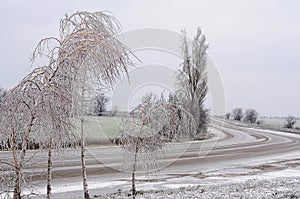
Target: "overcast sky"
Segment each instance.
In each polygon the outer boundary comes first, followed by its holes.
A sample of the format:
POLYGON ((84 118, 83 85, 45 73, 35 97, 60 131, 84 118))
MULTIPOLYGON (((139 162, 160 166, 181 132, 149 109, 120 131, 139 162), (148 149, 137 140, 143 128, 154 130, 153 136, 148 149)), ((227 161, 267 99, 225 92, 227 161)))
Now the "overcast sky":
POLYGON ((259 0, 237 1, 196 0, 192 1, 172 0, 155 1, 151 0, 74 0, 53 0, 49 1, 33 0, 3 0, 0 4, 0 25, 1 29, 0 34, 0 86, 9 89, 25 76, 27 71, 30 70, 29 61, 30 54, 40 39, 49 36, 57 35, 59 21, 65 14, 83 10, 90 11, 96 11, 109 10, 115 15, 122 25, 124 31, 148 27, 163 28, 178 31, 185 28, 191 37, 199 25, 207 37, 210 47, 208 54, 218 69, 223 79, 226 95, 226 107, 228 111, 237 106, 245 108, 256 108, 262 115, 277 116, 293 115, 300 116, 300 94, 299 90, 300 80, 300 1, 294 0, 259 0))

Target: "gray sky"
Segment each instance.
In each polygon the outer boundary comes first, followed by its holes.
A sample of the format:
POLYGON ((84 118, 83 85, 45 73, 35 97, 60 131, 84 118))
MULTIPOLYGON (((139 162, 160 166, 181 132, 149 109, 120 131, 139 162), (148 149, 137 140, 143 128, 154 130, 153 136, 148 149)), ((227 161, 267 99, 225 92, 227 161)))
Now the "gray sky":
POLYGON ((176 31, 186 28, 189 36, 193 35, 199 25, 205 34, 210 45, 209 55, 219 71, 223 79, 226 95, 227 111, 237 106, 245 108, 255 108, 263 115, 293 115, 300 116, 300 92, 297 88, 300 84, 300 30, 300 1, 294 0, 258 0, 236 1, 196 0, 192 1, 172 0, 157 1, 149 0, 106 0, 80 0, 53 0, 49 1, 33 0, 3 0, 0 4, 0 24, 1 28, 0 35, 0 66, 1 70, 0 77, 0 87, 11 88, 30 70, 29 61, 30 54, 40 39, 49 36, 57 36, 59 20, 67 13, 83 10, 90 11, 96 11, 109 10, 115 15, 122 25, 124 31, 148 27, 164 28, 176 31))

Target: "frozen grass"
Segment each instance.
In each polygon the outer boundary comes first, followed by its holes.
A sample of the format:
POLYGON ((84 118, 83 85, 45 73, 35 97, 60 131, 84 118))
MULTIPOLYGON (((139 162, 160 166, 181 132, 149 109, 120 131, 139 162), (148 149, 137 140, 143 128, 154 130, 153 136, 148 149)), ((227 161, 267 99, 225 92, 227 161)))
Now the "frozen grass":
MULTIPOLYGON (((253 179, 238 183, 227 183, 216 185, 205 185, 182 187, 175 189, 170 189, 158 191, 148 191, 144 192, 140 191, 138 196, 135 198, 140 199, 184 199, 188 198, 193 199, 209 199, 213 198, 224 199, 239 199, 243 198, 252 199, 273 199, 277 198, 288 199, 295 199, 300 198, 300 177, 285 177, 283 178, 278 178, 270 180, 260 179, 253 179)), ((110 194, 103 197, 104 198, 113 198, 117 199, 130 198, 130 194, 123 193, 119 192, 119 193, 110 194)))
MULTIPOLYGON (((263 118, 261 119, 263 124, 269 125, 275 127, 283 128, 285 124, 286 119, 285 121, 285 119, 275 118, 263 118)), ((297 120, 296 125, 295 123, 295 127, 296 127, 300 128, 300 120, 297 120)))
MULTIPOLYGON (((104 144, 111 143, 111 142, 114 138, 118 136, 119 132, 119 128, 118 127, 122 120, 122 117, 101 116, 101 117, 94 116, 90 116, 85 118, 85 123, 84 130, 87 137, 86 138, 87 144, 91 145, 94 144, 104 144)), ((75 124, 77 134, 78 133, 79 135, 80 129, 80 124, 78 119, 75 124)))

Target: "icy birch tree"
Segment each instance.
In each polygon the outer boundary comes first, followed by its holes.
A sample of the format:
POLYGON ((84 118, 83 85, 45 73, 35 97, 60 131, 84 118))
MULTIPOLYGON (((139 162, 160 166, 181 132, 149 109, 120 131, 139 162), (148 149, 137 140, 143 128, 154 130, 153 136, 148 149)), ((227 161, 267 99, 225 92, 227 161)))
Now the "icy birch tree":
POLYGON ((80 116, 81 130, 81 151, 84 197, 89 199, 86 176, 86 172, 84 154, 85 150, 84 141, 84 120, 87 95, 87 90, 93 90, 93 85, 88 86, 88 81, 94 79, 100 86, 107 87, 111 87, 122 73, 127 73, 127 67, 132 64, 128 56, 128 49, 116 37, 120 30, 119 22, 112 16, 101 12, 90 13, 84 12, 78 12, 62 20, 60 32, 62 36, 61 40, 62 45, 61 46, 62 53, 58 56, 64 63, 76 68, 76 76, 74 77, 73 94, 73 106, 74 115, 80 116), (79 88, 79 93, 77 89, 74 88, 79 88))
POLYGON ((65 82, 65 86, 72 95, 72 115, 80 119, 81 127, 81 149, 82 169, 83 181, 84 197, 89 198, 86 175, 85 158, 85 150, 83 134, 84 134, 84 117, 86 113, 86 102, 88 95, 87 91, 91 88, 87 82, 91 75, 103 88, 112 86, 116 80, 123 72, 127 74, 127 66, 132 64, 128 56, 128 50, 116 37, 120 30, 120 26, 118 22, 113 16, 100 12, 91 13, 89 12, 79 12, 65 17, 60 24, 60 38, 48 38, 42 41, 36 50, 37 54, 43 54, 45 44, 52 40, 58 42, 57 47, 53 49, 57 52, 54 60, 59 68, 60 78, 65 82))
MULTIPOLYGON (((70 124, 69 122, 70 116, 79 115, 83 125, 83 108, 85 99, 86 81, 86 74, 93 74, 102 85, 112 85, 122 72, 127 73, 127 66, 132 64, 128 57, 128 50, 122 43, 117 40, 116 36, 119 32, 119 23, 113 16, 100 12, 91 13, 89 12, 78 12, 70 16, 66 16, 60 23, 60 37, 56 38, 52 37, 41 40, 34 51, 32 58, 32 64, 39 57, 45 57, 50 61, 47 66, 36 69, 31 73, 15 88, 11 90, 7 97, 1 110, 5 114, 1 118, 1 149, 10 151, 12 155, 12 159, 0 163, 12 168, 13 173, 11 180, 14 180, 14 198, 21 198, 21 182, 23 177, 22 173, 25 162, 25 157, 30 141, 37 142, 42 146, 48 147, 48 176, 47 197, 51 198, 51 182, 52 148, 55 147, 54 140, 57 136, 61 140, 59 132, 69 132, 70 124), (47 134, 45 143, 45 137, 40 134, 35 136, 32 131, 47 134), (79 90, 82 95, 77 95, 79 90), (45 124, 50 121, 50 126, 45 124), (41 140, 35 140, 39 138, 44 138, 41 140), (53 44, 50 48, 50 43, 53 44)), ((81 150, 84 196, 85 198, 89 198, 86 180, 86 173, 84 161, 84 147, 83 136, 81 136, 81 150)))
POLYGON ((158 168, 157 154, 163 151, 164 146, 169 142, 179 140, 185 140, 187 133, 185 132, 191 130, 187 124, 193 124, 195 127, 193 117, 180 106, 174 104, 159 98, 151 93, 144 96, 141 103, 135 109, 130 112, 129 116, 124 118, 120 126, 121 132, 121 137, 120 142, 124 150, 125 165, 127 166, 127 170, 132 173, 132 195, 134 199, 136 195, 135 176, 137 172, 149 171, 158 168))
POLYGON ((191 45, 190 44, 187 39, 186 32, 182 30, 182 42, 181 44, 184 62, 182 64, 182 69, 178 71, 177 79, 179 99, 184 106, 193 116, 196 122, 196 126, 197 136, 201 136, 207 131, 209 120, 208 110, 204 106, 204 102, 208 91, 207 82, 207 74, 206 70, 207 62, 207 53, 208 45, 206 42, 206 37, 201 32, 200 28, 198 28, 191 45))
POLYGON ((27 151, 31 148, 31 145, 36 144, 40 149, 47 148, 49 142, 49 138, 53 138, 59 135, 59 143, 63 142, 61 131, 66 131, 69 126, 67 119, 68 117, 69 110, 66 110, 71 104, 69 99, 61 91, 65 92, 63 89, 59 90, 54 80, 54 76, 55 70, 48 66, 37 68, 29 74, 14 88, 8 93, 1 108, 2 115, 1 120, 1 139, 2 149, 11 152, 11 158, 7 157, 1 163, 11 167, 10 169, 14 172, 11 179, 14 183, 13 185, 14 189, 14 198, 21 198, 21 184, 26 182, 26 176, 23 175, 23 170, 26 165, 30 163, 30 158, 26 158, 27 151))

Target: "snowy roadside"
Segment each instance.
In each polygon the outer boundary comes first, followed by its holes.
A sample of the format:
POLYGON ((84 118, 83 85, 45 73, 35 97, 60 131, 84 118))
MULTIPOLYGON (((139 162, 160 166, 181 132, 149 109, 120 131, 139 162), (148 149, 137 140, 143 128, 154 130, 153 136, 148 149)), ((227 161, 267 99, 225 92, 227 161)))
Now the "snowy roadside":
MULTIPOLYGON (((183 187, 176 189, 169 189, 161 191, 154 191, 140 192, 136 199, 183 199, 187 198, 194 199, 211 199, 215 198, 226 199, 244 198, 251 199, 276 199, 280 198, 291 199, 295 199, 300 198, 300 177, 283 177, 270 180, 256 179, 247 180, 243 182, 237 183, 227 183, 216 185, 203 185, 195 186, 183 187)), ((117 193, 108 195, 100 198, 113 198, 118 199, 129 198, 128 195, 126 196, 122 193, 117 193)))
MULTIPOLYGON (((300 198, 300 162, 298 158, 290 161, 281 161, 271 162, 264 164, 249 165, 248 167, 235 167, 218 170, 211 170, 201 174, 179 175, 173 178, 167 177, 164 182, 151 182, 153 179, 138 186, 139 195, 135 198, 140 199, 169 199, 167 198, 182 199, 189 198, 194 199, 198 198, 210 199, 214 198, 225 199, 243 198, 252 199, 273 199, 277 198, 296 199, 300 198)), ((110 198, 121 199, 130 198, 130 192, 120 191, 96 197, 94 198, 110 198)), ((122 190, 129 190, 129 187, 125 187, 127 188, 122 190)))
MULTIPOLYGON (((295 199, 300 198, 300 158, 293 159, 281 160, 266 162, 264 164, 258 163, 249 163, 245 165, 237 165, 225 168, 207 170, 200 173, 194 173, 186 174, 182 173, 164 174, 159 172, 145 177, 141 175, 137 179, 137 190, 139 194, 136 199, 168 199, 202 198, 206 199, 215 198, 223 199, 224 198, 233 199, 238 198, 261 199, 278 198, 295 199)), ((90 179, 91 196, 98 199, 108 199, 112 198, 119 199, 126 199, 133 198, 129 195, 130 185, 130 176, 125 175, 117 180, 112 180, 106 179, 104 184, 102 179, 90 179)), ((54 189, 56 193, 55 198, 82 198, 81 183, 74 183, 73 186, 62 186, 58 189, 54 189), (68 192, 64 191, 68 188, 68 192)), ((34 198, 45 198, 43 194, 34 198)))

